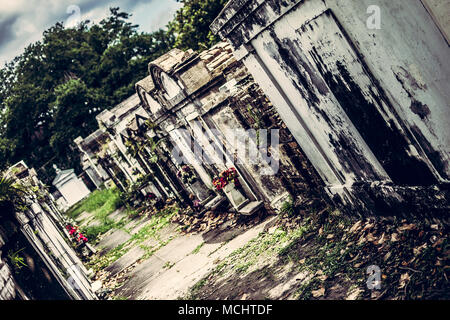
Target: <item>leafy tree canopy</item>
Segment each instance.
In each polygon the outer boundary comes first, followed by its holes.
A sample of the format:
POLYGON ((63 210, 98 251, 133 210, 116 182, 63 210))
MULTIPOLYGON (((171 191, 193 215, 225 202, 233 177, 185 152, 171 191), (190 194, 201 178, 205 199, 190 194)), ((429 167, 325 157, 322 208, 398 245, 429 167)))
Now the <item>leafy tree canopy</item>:
POLYGON ((228 0, 177 0, 177 2, 183 3, 183 7, 177 11, 174 19, 169 24, 169 32, 173 33, 176 37, 175 46, 184 50, 190 49, 197 50, 203 50, 208 48, 212 45, 219 41, 219 38, 212 33, 209 27, 212 22, 219 14, 228 0))
POLYGON ((77 136, 86 136, 97 128, 95 117, 98 113, 119 103, 134 93, 134 84, 147 75, 147 64, 172 48, 201 50, 215 43, 218 39, 209 32, 209 25, 221 10, 226 0, 179 0, 183 4, 167 27, 152 33, 137 32, 138 26, 129 23, 129 14, 116 8, 110 8, 110 15, 97 24, 86 21, 73 28, 66 28, 59 22, 44 32, 41 40, 26 47, 23 53, 0 69, 0 170, 22 159, 30 166, 36 168, 42 179, 49 184, 54 175, 52 164, 56 164, 61 168, 73 167, 80 173, 79 152, 74 148, 73 141, 77 136))

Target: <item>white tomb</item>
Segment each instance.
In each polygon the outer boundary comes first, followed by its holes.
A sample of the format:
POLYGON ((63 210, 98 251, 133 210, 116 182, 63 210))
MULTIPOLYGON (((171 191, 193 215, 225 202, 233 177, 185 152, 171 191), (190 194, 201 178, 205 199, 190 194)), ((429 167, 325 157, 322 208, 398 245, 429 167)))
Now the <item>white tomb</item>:
POLYGON ((90 194, 90 190, 88 189, 83 181, 75 175, 74 169, 61 170, 54 165, 56 172, 56 176, 52 183, 59 191, 67 203, 67 206, 70 207, 90 194))

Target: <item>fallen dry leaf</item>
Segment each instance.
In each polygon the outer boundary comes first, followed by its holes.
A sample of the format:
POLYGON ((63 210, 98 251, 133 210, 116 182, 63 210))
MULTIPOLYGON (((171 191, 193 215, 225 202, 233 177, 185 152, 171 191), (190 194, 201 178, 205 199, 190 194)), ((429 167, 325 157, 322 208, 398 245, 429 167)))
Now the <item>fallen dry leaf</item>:
POLYGON ((381 292, 376 290, 375 290, 371 292, 371 299, 377 299, 381 296, 381 292))
POLYGON ((323 275, 317 278, 321 280, 321 281, 325 281, 328 277, 329 276, 323 275))
POLYGON ((358 241, 357 244, 360 245, 368 241, 366 239, 363 234, 358 241))
POLYGON ((346 300, 355 300, 357 299, 359 295, 362 291, 360 288, 355 288, 351 290, 349 290, 349 292, 347 294, 346 300))
POLYGON ((413 247, 413 252, 415 256, 419 255, 423 250, 424 249, 428 246, 427 245, 425 242, 424 244, 418 247, 414 248, 413 247))
POLYGON ((401 226, 397 229, 399 232, 404 231, 416 229, 416 225, 411 223, 412 224, 406 224, 401 226))
POLYGON ((313 296, 313 297, 317 298, 323 296, 324 296, 325 290, 325 288, 323 287, 321 288, 320 289, 311 291, 311 292, 313 296))
MULTIPOLYGON (((436 241, 433 245, 433 247, 434 247, 438 246, 442 244, 444 240, 445 239, 441 238, 440 239, 436 241)), ((440 251, 440 248, 437 250, 440 251)))
POLYGON ((373 241, 377 240, 375 236, 371 233, 370 233, 366 236, 367 240, 367 241, 371 242, 375 242, 373 241))
POLYGON ((399 241, 399 235, 397 233, 393 233, 391 236, 391 242, 395 242, 399 241))
POLYGON ((362 231, 363 232, 369 229, 373 228, 374 224, 375 223, 366 223, 366 224, 362 231))
POLYGON ((349 233, 353 233, 360 229, 361 227, 362 221, 360 220, 357 222, 350 228, 349 233))
POLYGON ((378 245, 380 245, 384 243, 385 241, 385 234, 384 231, 382 235, 378 241, 378 245))
POLYGON ((408 273, 405 273, 401 275, 399 282, 399 289, 400 289, 404 288, 409 281, 410 281, 410 277, 408 273))

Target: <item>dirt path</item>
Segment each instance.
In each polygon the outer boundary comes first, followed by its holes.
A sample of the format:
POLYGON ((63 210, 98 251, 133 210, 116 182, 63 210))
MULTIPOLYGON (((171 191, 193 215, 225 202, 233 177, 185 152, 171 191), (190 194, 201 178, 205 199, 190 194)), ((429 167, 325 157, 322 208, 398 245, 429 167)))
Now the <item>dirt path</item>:
POLYGON ((171 222, 176 212, 167 212, 150 217, 127 221, 125 227, 108 232, 96 246, 100 254, 93 258, 89 266, 96 270, 98 280, 102 281, 105 298, 116 299, 360 299, 439 298, 448 294, 448 232, 437 224, 379 221, 344 217, 338 212, 324 212, 308 218, 272 216, 250 227, 226 222, 207 232, 199 233, 182 233, 179 225, 171 222), (380 268, 381 290, 369 289, 367 285, 367 267, 374 265, 380 268))
POLYGON ((176 224, 170 223, 167 218, 163 224, 152 219, 145 218, 128 222, 123 229, 114 229, 105 234, 95 246, 99 253, 93 260, 90 266, 98 270, 98 280, 102 281, 104 288, 108 288, 110 297, 118 299, 174 299, 181 298, 189 294, 189 289, 215 268, 218 263, 259 235, 267 224, 273 222, 276 217, 272 217, 248 229, 241 227, 232 228, 226 223, 211 231, 197 234, 182 234, 176 224))

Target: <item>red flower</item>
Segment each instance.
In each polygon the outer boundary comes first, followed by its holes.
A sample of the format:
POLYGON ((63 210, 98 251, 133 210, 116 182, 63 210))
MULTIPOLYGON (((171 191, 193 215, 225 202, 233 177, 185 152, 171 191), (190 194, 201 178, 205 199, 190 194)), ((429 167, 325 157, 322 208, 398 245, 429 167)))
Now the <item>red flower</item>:
POLYGON ((219 176, 213 179, 213 184, 216 188, 216 190, 220 190, 224 188, 228 183, 233 182, 237 185, 238 185, 237 172, 235 168, 230 168, 226 170, 225 170, 219 174, 219 176))
POLYGON ((81 233, 79 233, 78 236, 78 242, 83 241, 83 242, 87 242, 89 240, 81 233))

